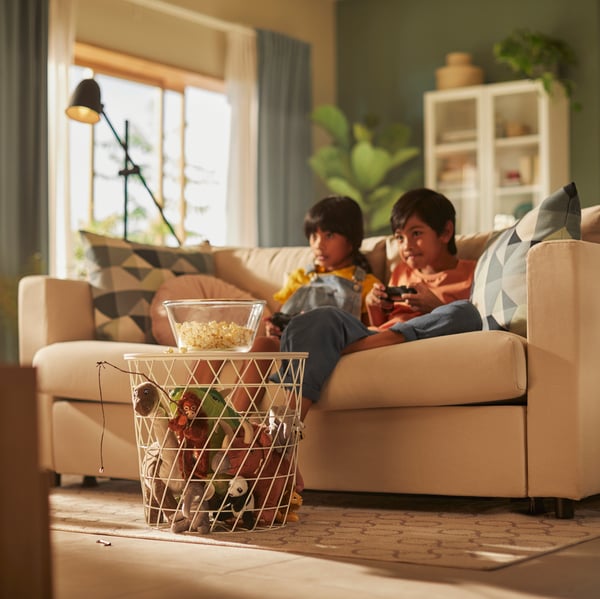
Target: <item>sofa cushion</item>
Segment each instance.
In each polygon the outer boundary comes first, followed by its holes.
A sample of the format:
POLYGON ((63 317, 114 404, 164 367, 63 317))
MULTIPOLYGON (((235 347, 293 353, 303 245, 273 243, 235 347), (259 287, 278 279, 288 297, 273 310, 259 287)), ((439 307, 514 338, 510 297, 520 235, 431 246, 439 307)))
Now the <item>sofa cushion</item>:
POLYGON ((527 326, 526 255, 530 248, 539 242, 551 240, 581 238, 581 212, 580 203, 575 184, 571 183, 544 199, 541 204, 526 214, 514 225, 500 232, 492 238, 477 264, 471 296, 471 300, 478 308, 482 316, 484 330, 507 330, 523 336, 527 335, 527 326))
MULTIPOLYGON (((152 334, 157 343, 164 345, 176 346, 175 340, 163 302, 167 300, 194 299, 257 299, 247 292, 216 277, 209 275, 183 275, 165 281, 156 292, 150 306, 150 313, 152 324, 152 334)), ((257 335, 264 335, 264 324, 260 324, 257 335)), ((263 316, 269 316, 270 313, 266 307, 263 316)))
POLYGON ((581 217, 581 240, 597 243, 600 243, 600 205, 582 208, 581 217))
POLYGON ((407 407, 463 405, 521 401, 527 390, 526 340, 512 333, 497 331, 478 331, 422 340, 350 354, 342 358, 324 386, 319 400, 316 405, 318 409, 328 411, 407 407), (439 384, 449 380, 452 384, 439 384), (430 374, 435 368, 435 377, 430 374))
POLYGON ((154 293, 165 280, 183 274, 214 273, 214 266, 209 247, 197 247, 175 248, 136 243, 80 230, 85 252, 85 263, 88 273, 88 279, 92 287, 96 333, 98 339, 141 343, 152 341, 151 322, 149 309, 154 293))

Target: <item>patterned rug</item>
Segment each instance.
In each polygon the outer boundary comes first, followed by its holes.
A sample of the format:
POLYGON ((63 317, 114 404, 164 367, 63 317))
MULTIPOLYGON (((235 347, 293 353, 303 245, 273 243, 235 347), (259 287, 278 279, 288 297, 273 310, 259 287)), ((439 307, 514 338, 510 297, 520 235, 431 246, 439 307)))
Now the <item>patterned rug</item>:
POLYGON ((575 519, 559 520, 551 513, 534 516, 527 514, 528 502, 503 499, 463 498, 429 496, 308 492, 303 493, 304 504, 298 513, 301 521, 276 528, 237 532, 187 533, 175 534, 166 529, 157 529, 145 523, 139 482, 101 479, 96 487, 82 487, 80 478, 63 477, 63 486, 51 489, 50 497, 51 529, 100 535, 220 545, 240 548, 249 547, 332 558, 371 560, 482 570, 493 570, 600 537, 600 495, 577 504, 575 519))

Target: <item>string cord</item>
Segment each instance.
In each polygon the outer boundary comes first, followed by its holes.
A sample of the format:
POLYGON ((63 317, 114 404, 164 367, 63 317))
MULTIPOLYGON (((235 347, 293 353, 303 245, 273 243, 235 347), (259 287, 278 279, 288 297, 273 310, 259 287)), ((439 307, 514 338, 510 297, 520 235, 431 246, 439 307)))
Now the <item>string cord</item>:
POLYGON ((102 427, 99 450, 100 454, 100 463, 99 472, 103 474, 104 470, 103 451, 106 426, 106 419, 101 380, 101 372, 107 365, 122 373, 130 375, 136 375, 143 378, 164 393, 169 400, 172 401, 167 391, 147 375, 141 372, 123 369, 107 361, 98 361, 96 365, 98 369, 98 381, 99 395, 102 418, 102 427))

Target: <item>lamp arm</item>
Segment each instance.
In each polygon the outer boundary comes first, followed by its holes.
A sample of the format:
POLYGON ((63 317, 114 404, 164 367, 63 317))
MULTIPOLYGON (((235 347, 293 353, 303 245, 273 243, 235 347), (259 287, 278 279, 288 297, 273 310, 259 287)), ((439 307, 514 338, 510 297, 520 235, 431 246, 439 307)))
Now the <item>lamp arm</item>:
POLYGON ((142 184, 148 193, 159 212, 162 219, 167 226, 181 248, 182 244, 173 227, 166 217, 162 207, 156 199, 153 193, 149 187, 141 171, 141 168, 131 159, 126 145, 124 144, 104 110, 102 110, 102 114, 114 135, 117 141, 125 153, 126 160, 132 165, 132 173, 138 176, 142 184))

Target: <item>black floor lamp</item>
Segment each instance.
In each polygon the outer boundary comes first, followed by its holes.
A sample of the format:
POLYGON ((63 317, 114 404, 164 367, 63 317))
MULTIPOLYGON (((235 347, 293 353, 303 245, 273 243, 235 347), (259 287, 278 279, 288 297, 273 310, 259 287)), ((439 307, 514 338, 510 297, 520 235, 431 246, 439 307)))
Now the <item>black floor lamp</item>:
POLYGON ((166 217, 161 206, 150 189, 138 165, 131 159, 128 149, 128 132, 129 122, 125 120, 125 135, 123 141, 119 136, 108 117, 101 102, 101 94, 99 84, 93 79, 84 79, 78 84, 71 97, 66 113, 68 117, 77 121, 90 124, 98 123, 102 114, 120 146, 123 148, 125 155, 124 168, 119 171, 119 175, 124 177, 124 239, 127 239, 128 203, 128 177, 136 174, 142 184, 147 191, 158 210, 163 220, 180 247, 182 244, 174 229, 166 217))

